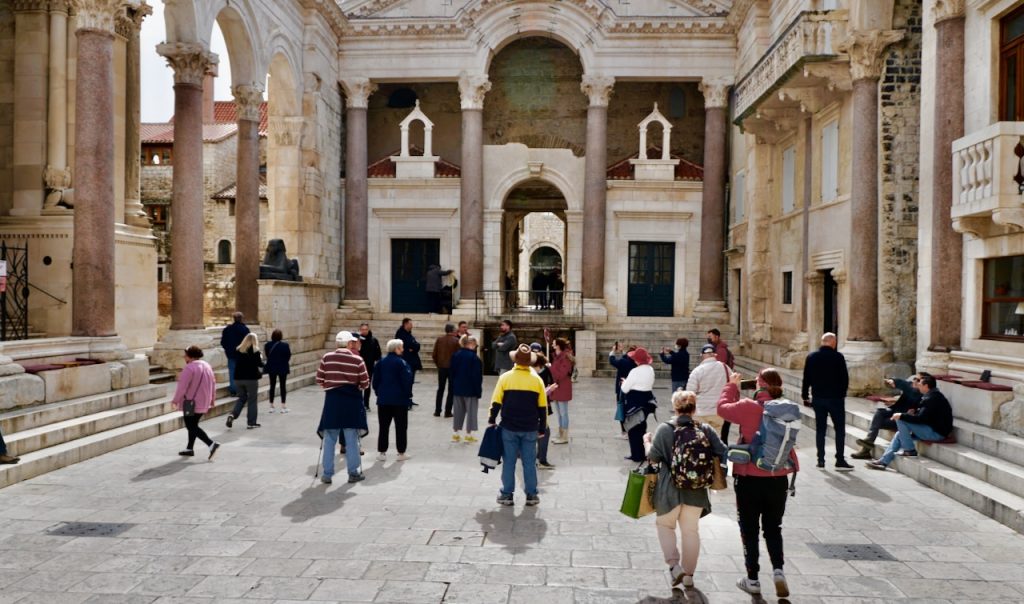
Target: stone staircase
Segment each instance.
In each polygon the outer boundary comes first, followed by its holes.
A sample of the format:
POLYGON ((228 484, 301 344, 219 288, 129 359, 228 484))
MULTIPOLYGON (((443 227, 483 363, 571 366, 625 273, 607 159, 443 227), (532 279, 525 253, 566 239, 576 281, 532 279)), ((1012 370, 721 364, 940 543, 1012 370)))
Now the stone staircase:
MULTIPOLYGON (((174 385, 167 383, 145 385, 43 405, 32 406, 0 414, 0 428, 11 455, 21 456, 20 464, 0 466, 0 488, 166 433, 183 428, 181 413, 170 406, 174 385)), ((316 370, 323 351, 313 351, 293 355, 289 387, 297 389, 314 383, 316 370)), ((237 399, 228 395, 227 383, 218 386, 216 406, 204 417, 226 414, 237 399)), ((262 380, 258 400, 266 400, 270 391, 267 381, 262 380)))
POLYGON ((617 340, 624 348, 630 344, 636 344, 647 349, 655 360, 654 365, 658 379, 669 380, 670 372, 658 357, 663 347, 673 347, 676 339, 680 337, 686 337, 690 343, 687 350, 690 354, 691 369, 700 362, 700 348, 706 341, 706 331, 715 326, 722 332, 722 338, 733 347, 734 333, 729 325, 714 325, 692 318, 651 318, 649 319, 634 319, 628 324, 620 323, 597 327, 597 369, 594 375, 602 377, 614 377, 617 371, 608 362, 608 354, 617 340))
POLYGON ((324 345, 331 350, 335 349, 334 335, 339 331, 346 330, 356 333, 361 322, 368 322, 375 338, 379 341, 383 354, 386 354, 386 342, 392 339, 403 318, 408 317, 413 320, 413 334, 421 345, 420 356, 425 371, 435 371, 436 367, 431 357, 436 339, 444 333, 444 324, 449 323, 456 324, 461 320, 468 320, 472 326, 472 317, 464 318, 457 315, 425 314, 365 313, 348 312, 340 308, 336 313, 332 328, 324 345))
MULTIPOLYGON (((1002 431, 957 419, 954 426, 958 444, 918 444, 919 458, 897 457, 890 467, 1024 534, 1024 439, 1002 431)), ((864 398, 848 397, 846 401, 846 446, 858 450, 856 439, 865 437, 876 404, 864 398)), ((781 369, 786 396, 797 402, 800 398, 801 373, 781 369)), ((753 377, 761 366, 748 359, 737 358, 737 369, 746 377, 753 377)), ((890 433, 882 431, 874 448, 875 458, 879 457, 888 445, 890 433)), ((814 431, 814 417, 811 408, 802 407, 804 424, 814 431)), ((859 464, 856 471, 866 474, 872 471, 859 464)), ((870 475, 861 477, 870 481, 870 475)))

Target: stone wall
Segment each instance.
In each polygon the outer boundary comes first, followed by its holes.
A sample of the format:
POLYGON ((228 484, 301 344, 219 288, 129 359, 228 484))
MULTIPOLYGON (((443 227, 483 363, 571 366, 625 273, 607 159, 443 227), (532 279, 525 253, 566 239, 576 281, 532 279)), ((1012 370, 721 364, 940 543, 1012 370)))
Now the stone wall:
MULTIPOLYGON (((409 89, 414 92, 422 110, 434 124, 433 153, 455 164, 461 164, 461 119, 460 96, 456 83, 412 83, 408 84, 382 84, 370 98, 368 116, 368 132, 373 133, 368 138, 368 158, 371 163, 385 157, 398 154, 400 147, 400 123, 413 109, 388 107, 389 98, 399 89, 409 89)), ((410 132, 410 143, 422 149, 424 136, 422 125, 416 122, 410 132)))
MULTIPOLYGON (((703 164, 704 126, 705 118, 704 99, 696 83, 638 82, 617 82, 611 97, 608 114, 608 164, 635 154, 639 149, 639 132, 637 126, 651 111, 654 103, 658 104, 659 110, 672 123, 671 140, 671 149, 673 153, 699 165, 703 164)), ((661 127, 651 127, 648 132, 647 141, 649 146, 661 146, 661 127)))
POLYGON ((289 342, 293 354, 323 349, 334 320, 335 312, 341 299, 339 286, 269 280, 259 280, 260 324, 268 335, 275 329, 281 329, 285 340, 289 342))
POLYGON ((14 83, 14 15, 11 9, 11 3, 0 3, 0 215, 5 215, 12 206, 13 180, 12 164, 13 144, 14 83))

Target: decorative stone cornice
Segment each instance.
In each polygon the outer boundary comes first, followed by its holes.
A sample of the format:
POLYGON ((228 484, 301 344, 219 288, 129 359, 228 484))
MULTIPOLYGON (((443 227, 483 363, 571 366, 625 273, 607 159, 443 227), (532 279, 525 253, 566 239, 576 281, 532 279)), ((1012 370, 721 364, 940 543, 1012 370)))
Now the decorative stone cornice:
POLYGON ((255 85, 239 85, 232 88, 232 92, 235 100, 237 117, 239 121, 244 120, 260 122, 260 112, 263 101, 263 89, 255 85))
POLYGON ((705 109, 716 108, 724 108, 728 106, 729 102, 729 90, 733 83, 731 78, 723 77, 704 78, 698 86, 705 99, 705 109))
POLYGON ((853 80, 880 78, 884 63, 884 51, 891 44, 903 39, 905 32, 901 30, 863 30, 852 33, 837 46, 839 50, 849 55, 851 73, 853 80))
POLYGON ((755 5, 757 0, 733 0, 727 19, 734 28, 738 28, 740 24, 746 17, 751 8, 755 5))
POLYGON ((202 87, 205 76, 218 64, 219 60, 216 54, 209 51, 202 45, 198 43, 182 43, 164 43, 157 46, 157 52, 166 59, 168 63, 174 71, 175 84, 182 84, 198 86, 202 87))
POLYGON ((347 78, 340 81, 346 97, 347 105, 350 108, 367 108, 370 95, 377 89, 377 85, 373 83, 367 78, 347 78))
POLYGON ((682 18, 678 19, 650 20, 632 20, 615 23, 606 30, 611 34, 650 35, 669 34, 704 35, 715 36, 726 35, 734 33, 734 28, 725 18, 682 18))
POLYGON ((92 30, 115 33, 115 18, 121 9, 123 0, 70 0, 71 7, 75 10, 77 30, 92 30))
POLYGON ((478 110, 482 109, 485 95, 491 88, 491 83, 485 74, 471 74, 467 72, 461 72, 458 83, 461 100, 461 110, 478 110))
POLYGON ((69 10, 68 0, 50 0, 49 5, 49 13, 63 13, 67 14, 69 10))
POLYGON ((936 24, 944 20, 961 17, 965 16, 965 0, 935 0, 933 7, 933 11, 934 21, 936 24))
POLYGON ((612 93, 615 81, 614 77, 594 74, 584 74, 581 83, 581 91, 588 96, 590 106, 595 107, 607 107, 612 93))
POLYGON ((47 0, 13 0, 12 5, 13 10, 17 13, 22 12, 44 12, 48 11, 50 2, 47 0))

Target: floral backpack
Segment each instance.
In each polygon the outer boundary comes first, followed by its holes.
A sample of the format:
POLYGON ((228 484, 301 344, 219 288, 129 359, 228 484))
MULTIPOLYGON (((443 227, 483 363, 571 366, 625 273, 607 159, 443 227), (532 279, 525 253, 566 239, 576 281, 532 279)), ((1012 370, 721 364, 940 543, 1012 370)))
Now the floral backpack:
POLYGON ((713 483, 714 475, 714 466, 717 462, 711 442, 704 430, 702 424, 696 422, 675 427, 673 444, 670 463, 670 473, 677 488, 682 489, 699 489, 708 487, 713 483))

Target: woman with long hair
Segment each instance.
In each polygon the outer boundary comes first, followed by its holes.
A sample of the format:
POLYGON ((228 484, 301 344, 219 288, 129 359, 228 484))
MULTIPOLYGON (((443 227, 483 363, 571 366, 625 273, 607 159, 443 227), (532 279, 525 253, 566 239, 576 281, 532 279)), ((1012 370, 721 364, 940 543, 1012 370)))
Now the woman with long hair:
POLYGON ((270 413, 274 413, 275 387, 278 382, 280 383, 280 397, 281 401, 280 412, 285 413, 290 412, 286 406, 286 380, 290 370, 290 363, 291 351, 288 342, 284 341, 281 329, 276 329, 272 331, 271 340, 265 344, 266 364, 266 372, 269 376, 269 399, 270 413))
POLYGON ((263 360, 259 347, 258 338, 254 332, 246 335, 237 349, 238 353, 235 371, 235 381, 238 392, 238 399, 226 420, 226 424, 228 428, 232 427, 233 421, 240 416, 243 406, 247 406, 247 429, 253 429, 261 426, 257 423, 258 415, 258 409, 257 405, 259 380, 262 378, 263 360))
POLYGON ((550 366, 551 376, 556 386, 549 394, 549 400, 558 418, 558 436, 551 441, 552 444, 567 444, 569 440, 569 403, 573 396, 572 374, 575 365, 575 361, 570 343, 564 338, 556 338, 553 343, 553 357, 550 366))
POLYGON ((206 361, 202 360, 203 350, 193 344, 184 351, 186 365, 179 377, 172 403, 175 409, 181 410, 188 436, 187 447, 178 454, 182 456, 194 456, 194 444, 197 438, 207 445, 209 449, 208 459, 212 460, 220 444, 212 440, 199 425, 200 419, 215 405, 216 391, 216 379, 212 369, 206 361))

